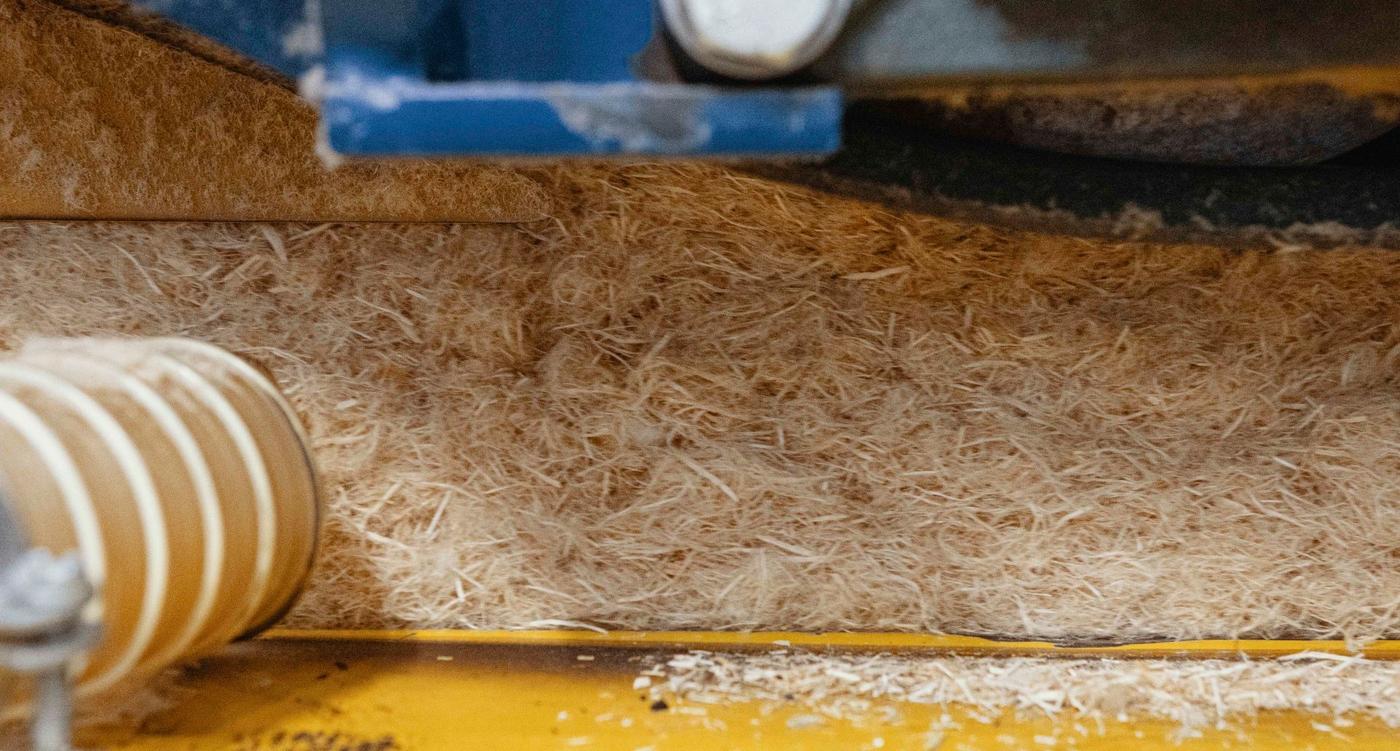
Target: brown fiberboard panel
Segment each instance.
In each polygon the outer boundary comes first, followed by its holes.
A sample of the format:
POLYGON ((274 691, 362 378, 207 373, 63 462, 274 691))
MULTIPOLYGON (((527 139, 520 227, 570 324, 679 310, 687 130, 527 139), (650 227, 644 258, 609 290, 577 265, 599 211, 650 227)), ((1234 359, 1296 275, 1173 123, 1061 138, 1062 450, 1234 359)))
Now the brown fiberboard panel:
POLYGON ((45 2, 0 0, 0 216, 16 218, 99 218, 360 221, 527 221, 544 217, 550 198, 533 180, 502 166, 406 161, 350 164, 331 171, 314 154, 316 112, 282 85, 205 60, 129 30, 45 2))

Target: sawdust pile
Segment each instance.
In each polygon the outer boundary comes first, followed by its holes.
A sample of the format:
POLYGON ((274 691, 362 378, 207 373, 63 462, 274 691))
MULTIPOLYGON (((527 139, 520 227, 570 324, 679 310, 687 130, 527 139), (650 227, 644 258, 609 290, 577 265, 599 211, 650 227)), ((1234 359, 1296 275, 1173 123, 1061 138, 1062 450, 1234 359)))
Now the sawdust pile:
POLYGON ((178 334, 207 338, 259 361, 275 373, 309 423, 332 498, 323 556, 308 593, 290 620, 297 626, 516 627, 578 623, 637 628, 909 629, 1077 640, 1115 640, 1233 635, 1369 638, 1400 633, 1400 429, 1400 254, 1358 249, 1313 253, 1232 252, 1203 246, 1107 245, 908 216, 704 168, 667 165, 538 171, 560 208, 554 220, 515 226, 11 224, 0 227, 0 345, 13 348, 29 335, 178 334))
MULTIPOLYGON (((0 217, 196 218, 207 219, 305 219, 517 221, 542 218, 548 210, 548 197, 535 184, 513 170, 497 166, 404 161, 356 165, 328 172, 314 154, 315 110, 287 88, 217 65, 124 28, 110 25, 40 0, 0 0, 0 217)), ((113 5, 109 0, 80 0, 79 5, 113 5)))
POLYGON ((898 702, 961 706, 977 710, 990 723, 1004 711, 1028 711, 1051 716, 1073 715, 1091 723, 1144 717, 1172 721, 1176 740, 1188 738, 1209 727, 1226 728, 1270 710, 1303 710, 1318 716, 1314 728, 1344 732, 1356 714, 1372 717, 1391 727, 1400 727, 1400 663, 1318 653, 1300 653, 1276 660, 1140 660, 838 655, 803 653, 730 654, 699 651, 653 660, 641 673, 639 685, 645 684, 654 700, 706 704, 757 701, 773 705, 796 702, 834 720, 869 716, 881 703, 898 702))

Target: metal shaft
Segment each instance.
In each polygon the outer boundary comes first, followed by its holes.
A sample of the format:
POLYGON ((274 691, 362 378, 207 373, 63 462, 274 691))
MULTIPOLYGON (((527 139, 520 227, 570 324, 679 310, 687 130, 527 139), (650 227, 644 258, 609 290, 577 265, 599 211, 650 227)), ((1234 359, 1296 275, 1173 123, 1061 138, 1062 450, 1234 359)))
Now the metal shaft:
POLYGON ((34 680, 35 696, 34 711, 31 721, 31 737, 34 751, 68 751, 72 748, 71 737, 72 705, 71 695, 66 674, 66 665, 60 665, 36 676, 34 680))

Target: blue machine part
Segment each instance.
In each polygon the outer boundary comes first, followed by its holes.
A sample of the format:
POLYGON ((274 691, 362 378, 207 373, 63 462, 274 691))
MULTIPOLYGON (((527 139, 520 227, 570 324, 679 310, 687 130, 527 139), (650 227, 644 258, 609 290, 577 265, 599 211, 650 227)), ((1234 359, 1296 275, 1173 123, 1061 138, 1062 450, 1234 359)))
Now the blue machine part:
POLYGON ((306 75, 302 92, 321 105, 324 136, 331 151, 348 156, 521 156, 600 155, 754 156, 819 155, 838 148, 843 97, 835 87, 733 88, 647 79, 642 61, 656 43, 660 23, 652 0, 173 0, 138 0, 138 4, 163 14, 290 76, 306 75))
POLYGON ((320 97, 325 135, 334 152, 352 155, 529 155, 550 154, 769 155, 826 153, 838 147, 842 105, 839 93, 823 88, 788 90, 727 90, 706 86, 642 82, 590 83, 428 82, 413 78, 363 73, 342 61, 330 69, 320 97))
POLYGON ((135 0, 132 4, 190 28, 291 78, 295 79, 320 60, 324 50, 319 0, 135 0))

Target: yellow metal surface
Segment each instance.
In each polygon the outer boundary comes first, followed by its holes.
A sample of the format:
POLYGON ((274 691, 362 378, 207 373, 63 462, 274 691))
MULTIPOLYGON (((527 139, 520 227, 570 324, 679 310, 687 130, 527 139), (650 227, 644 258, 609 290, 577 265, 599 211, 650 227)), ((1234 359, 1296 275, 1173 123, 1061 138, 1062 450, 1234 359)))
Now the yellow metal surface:
MULTIPOLYGON (((948 751, 1083 749, 1201 750, 1206 749, 1396 749, 1396 731, 1363 716, 1341 731, 1305 713, 1268 713, 1225 729, 1206 729, 1197 737, 1184 737, 1167 721, 1095 722, 1081 717, 1024 712, 982 718, 966 708, 891 702, 853 719, 817 718, 810 709, 792 703, 689 704, 672 698, 663 708, 632 686, 644 657, 693 648, 757 648, 784 641, 809 647, 940 650, 986 654, 1022 654, 1045 647, 1022 643, 1011 648, 977 639, 885 634, 775 634, 527 632, 282 632, 240 645, 163 678, 127 712, 81 723, 77 739, 86 746, 116 749, 206 749, 368 751, 399 749, 587 749, 638 751, 737 749, 906 749, 948 751)), ((1202 642, 1170 646, 1178 654, 1214 655, 1229 650, 1264 655, 1299 650, 1294 646, 1256 642, 1202 642)), ((1395 655, 1397 646, 1387 642, 1375 655, 1395 655)), ((1116 648, 1116 654, 1147 654, 1135 648, 1116 648)), ((1340 646, 1306 641, 1307 649, 1340 646)))

